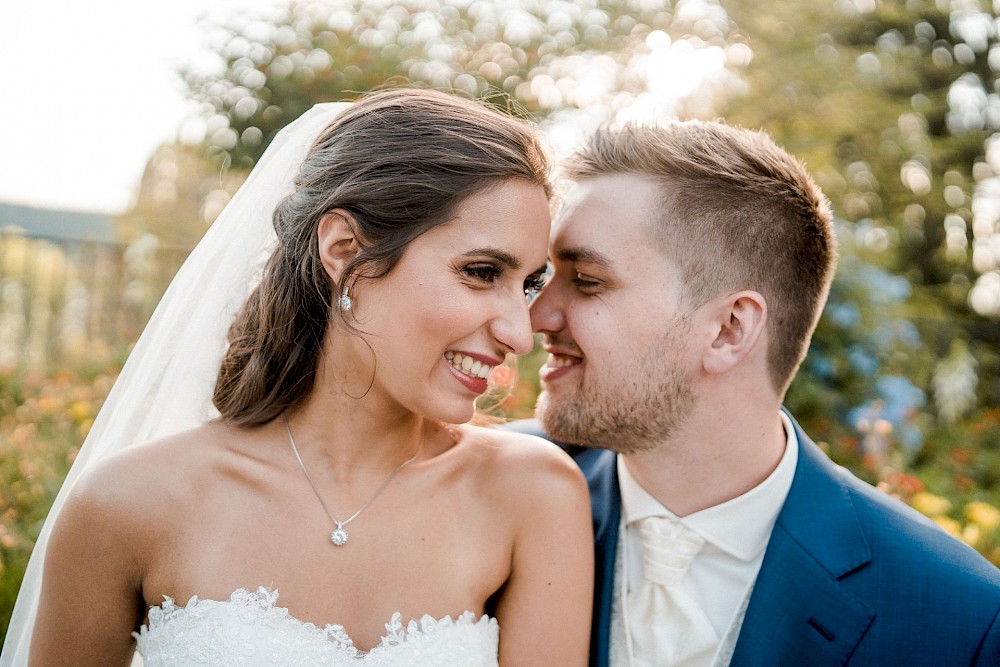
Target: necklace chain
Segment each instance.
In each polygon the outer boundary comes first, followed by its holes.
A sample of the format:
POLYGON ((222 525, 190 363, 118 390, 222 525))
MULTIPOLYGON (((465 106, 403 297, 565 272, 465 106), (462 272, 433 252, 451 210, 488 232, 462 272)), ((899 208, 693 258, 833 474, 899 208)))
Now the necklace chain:
POLYGON ((420 450, 420 446, 411 457, 404 461, 397 467, 390 474, 360 508, 344 521, 337 520, 329 509, 307 471, 296 445, 287 417, 286 415, 284 419, 289 442, 300 468, 321 505, 336 527, 330 537, 332 543, 337 546, 343 546, 347 541, 348 535, 344 527, 359 516, 384 490, 392 480, 402 469, 415 460, 420 450))

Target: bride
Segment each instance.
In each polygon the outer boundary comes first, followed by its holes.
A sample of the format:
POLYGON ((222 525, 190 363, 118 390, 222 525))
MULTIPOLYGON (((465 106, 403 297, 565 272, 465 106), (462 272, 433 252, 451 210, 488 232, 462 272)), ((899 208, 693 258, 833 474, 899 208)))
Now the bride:
POLYGON ((466 425, 494 367, 533 346, 526 301, 543 280, 549 224, 547 160, 532 130, 477 103, 430 91, 398 90, 372 94, 351 105, 320 105, 282 132, 179 273, 131 357, 69 476, 32 556, 0 665, 34 664, 127 665, 137 645, 147 665, 584 665, 587 658, 592 578, 592 549, 587 489, 575 465, 559 450, 536 438, 466 425))

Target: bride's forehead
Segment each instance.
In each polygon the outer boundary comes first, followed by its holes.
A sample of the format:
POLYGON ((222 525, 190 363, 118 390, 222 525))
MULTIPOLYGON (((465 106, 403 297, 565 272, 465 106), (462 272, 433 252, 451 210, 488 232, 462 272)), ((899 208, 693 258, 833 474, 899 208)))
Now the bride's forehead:
POLYGON ((517 256, 526 255, 522 260, 527 261, 535 255, 544 256, 551 222, 547 201, 539 185, 536 193, 503 192, 489 197, 469 197, 457 207, 455 214, 451 219, 426 231, 413 241, 422 245, 440 245, 451 250, 462 252, 475 247, 490 247, 500 249, 517 256))

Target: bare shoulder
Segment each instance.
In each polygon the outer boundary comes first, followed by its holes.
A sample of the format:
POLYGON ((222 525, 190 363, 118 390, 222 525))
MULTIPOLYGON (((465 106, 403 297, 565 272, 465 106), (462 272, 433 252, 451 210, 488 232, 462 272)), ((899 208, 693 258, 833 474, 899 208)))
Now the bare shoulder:
POLYGON ((206 457, 211 456, 212 443, 218 440, 216 425, 205 425, 169 437, 133 446, 109 456, 84 472, 76 481, 67 499, 66 512, 96 512, 106 523, 146 517, 154 510, 159 514, 171 505, 171 501, 181 498, 206 457))
POLYGON ((533 435, 473 426, 462 426, 463 445, 470 447, 480 461, 484 485, 505 496, 521 498, 536 506, 539 501, 549 500, 556 502, 561 498, 571 502, 587 498, 587 486, 581 471, 569 455, 556 445, 547 440, 533 435))
POLYGON ((543 438, 528 434, 483 427, 466 425, 461 427, 462 440, 468 445, 478 450, 490 459, 491 464, 511 467, 517 470, 524 466, 540 467, 544 469, 551 469, 556 475, 560 471, 578 473, 578 468, 569 455, 558 446, 543 438))
POLYGON ((181 501, 200 458, 206 455, 213 428, 208 426, 152 443, 132 446, 86 468, 72 484, 53 526, 45 557, 44 574, 33 648, 33 664, 125 664, 132 647, 129 633, 136 628, 144 613, 144 587, 160 559, 170 559, 177 551, 170 548, 172 536, 191 521, 188 507, 181 501), (80 614, 81 600, 86 601, 87 614, 80 614))
POLYGON ((497 596, 496 616, 502 628, 500 650, 503 665, 586 665, 592 601, 593 573, 593 533, 588 489, 583 475, 571 457, 555 444, 536 436, 501 430, 468 429, 469 436, 485 451, 483 473, 477 481, 491 494, 488 509, 492 514, 495 526, 506 528, 510 550, 508 578, 497 596))

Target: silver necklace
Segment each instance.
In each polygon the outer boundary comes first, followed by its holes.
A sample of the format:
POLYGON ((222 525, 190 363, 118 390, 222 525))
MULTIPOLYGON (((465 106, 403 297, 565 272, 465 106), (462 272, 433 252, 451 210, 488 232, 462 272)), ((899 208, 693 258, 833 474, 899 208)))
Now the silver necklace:
POLYGON ((306 469, 297 448, 286 416, 284 420, 290 445, 298 463, 306 479, 320 503, 336 527, 330 535, 330 540, 334 545, 339 546, 345 545, 349 537, 344 527, 356 518, 378 497, 397 474, 410 463, 415 460, 420 451, 420 446, 411 457, 403 462, 395 469, 391 473, 379 487, 357 511, 344 521, 338 521, 330 511, 306 469))

